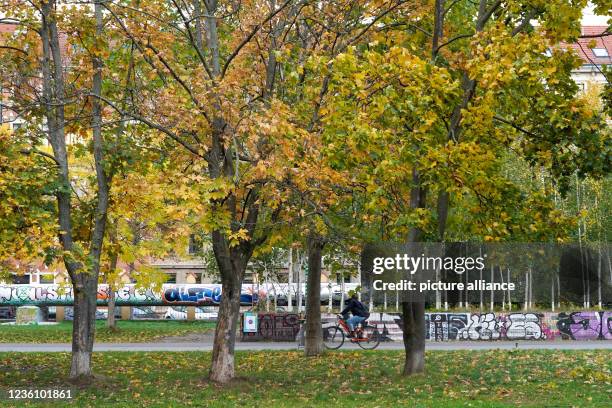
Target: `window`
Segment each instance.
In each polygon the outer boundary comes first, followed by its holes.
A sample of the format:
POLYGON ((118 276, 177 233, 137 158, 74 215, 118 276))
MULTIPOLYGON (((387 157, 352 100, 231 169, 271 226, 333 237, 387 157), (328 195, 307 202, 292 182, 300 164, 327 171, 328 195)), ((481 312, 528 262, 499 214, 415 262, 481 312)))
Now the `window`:
POLYGON ((52 274, 39 274, 39 283, 44 284, 53 284, 54 282, 54 275, 52 274))
POLYGON ((13 284, 30 284, 30 275, 28 274, 19 275, 13 274, 13 284))
POLYGON ((593 48, 592 50, 594 55, 597 57, 607 57, 609 56, 608 51, 604 48, 593 48))
POLYGON ((22 126, 22 124, 20 123, 14 123, 13 126, 13 130, 15 131, 19 130, 22 126))
POLYGON ((193 234, 191 234, 189 238, 189 244, 188 253, 191 255, 196 255, 201 253, 203 248, 202 241, 199 237, 193 234))
POLYGON ((166 282, 167 283, 176 283, 176 273, 168 273, 168 278, 166 282))
MULTIPOLYGON (((344 275, 344 283, 350 283, 351 281, 351 276, 349 275, 344 275)), ((339 284, 341 283, 342 275, 343 274, 337 274, 336 277, 337 284, 339 284)))

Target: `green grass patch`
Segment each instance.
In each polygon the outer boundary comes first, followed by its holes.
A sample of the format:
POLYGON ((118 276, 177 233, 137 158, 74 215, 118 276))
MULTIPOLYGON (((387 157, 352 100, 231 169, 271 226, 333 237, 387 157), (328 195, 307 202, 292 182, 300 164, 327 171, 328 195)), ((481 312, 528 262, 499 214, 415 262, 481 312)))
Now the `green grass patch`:
MULTIPOLYGON (((404 353, 396 351, 347 352, 330 352, 318 358, 306 358, 298 351, 260 352, 238 352, 236 361, 238 380, 227 386, 221 387, 208 381, 206 375, 210 365, 210 352, 154 353, 129 352, 95 353, 94 370, 100 377, 93 386, 75 391, 75 400, 43 403, 25 402, 18 406, 139 407, 182 407, 186 406, 227 407, 309 407, 313 406, 384 407, 402 406, 409 407, 596 407, 612 406, 612 350, 581 351, 525 350, 497 351, 439 351, 427 353, 427 371, 425 375, 407 378, 399 377, 404 353)), ((0 353, 0 389, 31 387, 37 388, 65 386, 70 360, 68 353, 0 353)), ((16 406, 6 400, 2 406, 16 406)))
MULTIPOLYGON (((195 333, 213 333, 215 322, 193 321, 117 321, 117 331, 111 331, 105 325, 106 321, 96 321, 96 342, 145 342, 157 340, 170 336, 182 336, 195 333)), ((72 322, 65 321, 54 325, 0 325, 0 343, 71 343, 72 331, 72 322)))

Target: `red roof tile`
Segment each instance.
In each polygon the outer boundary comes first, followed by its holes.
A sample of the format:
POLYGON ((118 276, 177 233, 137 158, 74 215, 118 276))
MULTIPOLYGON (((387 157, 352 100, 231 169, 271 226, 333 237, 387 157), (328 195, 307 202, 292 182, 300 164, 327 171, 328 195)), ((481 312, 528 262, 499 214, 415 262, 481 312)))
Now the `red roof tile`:
POLYGON ((608 65, 612 63, 612 34, 598 36, 607 30, 608 26, 582 26, 582 35, 596 37, 584 38, 579 38, 577 42, 569 45, 569 47, 575 50, 578 55, 582 58, 585 64, 608 65), (595 55, 593 51, 589 46, 592 43, 596 44, 594 48, 604 49, 608 55, 599 57, 595 55))

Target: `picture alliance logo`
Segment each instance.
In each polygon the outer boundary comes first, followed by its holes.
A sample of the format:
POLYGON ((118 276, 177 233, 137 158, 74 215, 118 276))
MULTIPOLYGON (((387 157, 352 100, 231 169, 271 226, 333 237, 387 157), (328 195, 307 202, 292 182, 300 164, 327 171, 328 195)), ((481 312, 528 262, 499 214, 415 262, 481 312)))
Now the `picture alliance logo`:
POLYGON ((413 257, 406 254, 397 254, 393 257, 375 257, 373 260, 373 267, 372 272, 378 275, 388 271, 405 271, 413 275, 417 272, 439 271, 443 270, 448 271, 453 271, 458 274, 461 274, 475 270, 482 271, 485 267, 484 261, 487 256, 486 254, 478 257, 454 257, 426 256, 423 254, 417 257, 413 257))

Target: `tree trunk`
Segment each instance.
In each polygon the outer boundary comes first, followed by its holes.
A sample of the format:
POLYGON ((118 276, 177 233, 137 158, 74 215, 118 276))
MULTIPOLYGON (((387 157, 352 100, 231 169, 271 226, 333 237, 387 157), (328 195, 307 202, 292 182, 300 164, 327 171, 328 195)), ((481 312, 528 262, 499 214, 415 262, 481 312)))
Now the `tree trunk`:
MULTIPOLYGON (((109 183, 104 170, 104 156, 101 129, 101 106, 98 98, 92 98, 92 113, 93 147, 98 191, 94 225, 89 254, 92 264, 90 270, 84 270, 84 265, 74 261, 69 255, 64 255, 64 263, 73 284, 74 300, 71 378, 80 382, 90 381, 91 373, 91 354, 94 342, 97 282, 100 267, 99 263, 105 231, 108 203, 109 183)), ((39 31, 42 43, 43 56, 41 64, 43 99, 45 103, 45 115, 47 122, 47 137, 53 151, 53 155, 58 165, 58 180, 62 187, 56 194, 58 206, 59 241, 65 254, 70 254, 73 250, 71 199, 71 190, 65 132, 65 107, 64 64, 60 42, 56 15, 57 5, 55 0, 40 3, 41 27, 39 31)), ((103 64, 99 56, 94 56, 92 61, 94 70, 92 93, 100 97, 102 80, 101 73, 103 64)), ((95 6, 96 28, 96 37, 102 36, 102 15, 100 2, 96 1, 95 6)))
POLYGON ((341 272, 341 280, 340 284, 341 288, 340 307, 341 312, 343 309, 344 311, 345 303, 345 290, 346 290, 344 278, 344 272, 341 272))
MULTIPOLYGON (((405 364, 403 372, 404 375, 410 375, 424 372, 425 346, 425 305, 424 300, 417 302, 402 302, 403 335, 405 352, 405 364)), ((426 188, 420 184, 420 176, 417 170, 413 168, 413 182, 411 190, 410 205, 411 209, 426 208, 426 188)), ((408 242, 422 242, 423 236, 423 231, 416 227, 412 227, 408 234, 408 242)))
POLYGON ((551 278, 551 308, 553 313, 555 310, 555 302, 554 295, 555 297, 554 284, 554 276, 552 280, 551 278))
MULTIPOLYGON (((212 236, 213 249, 221 277, 222 289, 219 311, 213 345, 212 362, 209 374, 211 380, 222 384, 227 383, 234 378, 235 373, 234 360, 234 352, 236 336, 236 330, 240 316, 240 303, 241 285, 248 261, 252 255, 253 247, 250 242, 243 242, 231 248, 224 234, 219 231, 213 231, 212 236)), ((257 210, 252 208, 247 219, 252 222, 253 217, 257 217, 257 210)))
POLYGON ((533 308, 533 271, 531 267, 530 266, 529 273, 529 307, 531 311, 533 308))
POLYGON ((301 277, 303 268, 303 260, 301 255, 298 251, 298 263, 297 261, 298 268, 296 276, 296 286, 297 290, 296 295, 296 301, 297 311, 299 315, 302 311, 302 281, 301 277))
MULTIPOLYGON (((511 292, 509 288, 508 291, 508 301, 509 311, 512 311, 512 305, 511 292)), ((511 276, 510 275, 510 270, 508 267, 507 272, 507 282, 510 283, 511 276)))
POLYGON ((307 288, 305 334, 305 346, 304 348, 305 356, 317 356, 321 354, 323 350, 322 336, 321 309, 321 299, 320 292, 322 261, 322 251, 325 244, 324 240, 318 236, 313 235, 308 238, 308 267, 307 288))
MULTIPOLYGON (((438 311, 442 308, 442 293, 438 288, 435 293, 435 306, 438 311)), ((435 274, 435 281, 437 282, 441 281, 441 264, 440 267, 436 267, 435 274)), ((445 251, 443 251, 442 256, 443 256, 445 251)), ((385 300, 386 302, 386 297, 385 300)))
POLYGON ((293 275, 294 271, 293 262, 293 250, 291 247, 289 250, 289 254, 288 277, 288 283, 286 297, 287 295, 287 310, 292 313, 293 310, 293 298, 292 294, 293 286, 293 275))
POLYGON ((333 309, 333 298, 332 293, 333 289, 331 281, 328 281, 328 313, 332 313, 333 309))
POLYGON ((560 273, 560 266, 559 266, 556 271, 557 293, 557 307, 560 308, 561 306, 561 300, 560 273))
MULTIPOLYGON (((506 291, 504 290, 502 290, 502 310, 505 311, 506 301, 506 291)), ((503 287, 504 284, 503 271, 501 266, 499 266, 500 277, 500 281, 503 287)))
POLYGON ((525 274, 525 283, 524 302, 524 311, 527 311, 528 307, 529 291, 529 276, 527 271, 525 274))
POLYGON ((76 283, 73 285, 74 299, 73 326, 72 347, 72 362, 70 372, 70 378, 77 383, 86 383, 90 381, 92 375, 91 362, 91 357, 93 348, 95 329, 96 297, 97 279, 92 276, 81 273, 77 275, 76 283))
MULTIPOLYGON (((99 98, 92 97, 92 118, 93 152, 98 190, 93 232, 90 246, 91 270, 82 270, 72 276, 75 295, 73 328, 72 361, 70 376, 74 381, 89 381, 91 377, 91 356, 94 342, 98 279, 100 267, 100 261, 106 226, 109 198, 109 186, 110 178, 106 176, 102 130, 102 110, 99 98)), ((94 70, 92 92, 94 96, 100 96, 102 89, 102 73, 103 64, 99 55, 94 55, 92 61, 94 70)), ((96 37, 101 37, 103 24, 100 0, 95 1, 96 37)))
MULTIPOLYGON (((116 330, 115 307, 115 299, 116 299, 114 287, 114 282, 110 282, 106 278, 107 284, 108 297, 107 308, 107 327, 112 330, 116 330)), ((111 255, 111 258, 109 268, 109 272, 112 276, 117 267, 118 258, 118 254, 116 252, 111 255)), ((114 227, 111 232, 111 239, 115 244, 116 240, 116 230, 114 227)))
POLYGON ((602 306, 602 259, 601 246, 601 242, 599 242, 598 245, 598 251, 597 272, 597 277, 598 285, 597 289, 598 293, 598 306, 601 310, 602 306))
POLYGON ((240 316, 240 302, 241 284, 243 272, 237 271, 226 271, 226 277, 222 279, 222 293, 213 345, 212 363, 210 370, 210 380, 220 383, 227 383, 235 376, 234 357, 234 351, 236 334, 236 330, 240 316))
POLYGON ((112 330, 116 330, 115 307, 115 291, 110 284, 108 287, 108 298, 107 309, 108 313, 107 318, 107 327, 112 330))
MULTIPOLYGON (((490 292, 490 311, 493 312, 494 308, 494 294, 493 285, 492 288, 490 292)), ((494 282, 494 266, 491 266, 491 284, 495 283, 494 282)))
MULTIPOLYGON (((481 289, 480 288, 479 293, 480 299, 479 312, 482 313, 484 306, 483 290, 481 289)), ((482 280, 483 276, 483 269, 480 269, 480 280, 482 280)))
POLYGON ((424 372, 425 360, 425 308, 423 302, 402 302, 402 316, 404 324, 403 336, 405 351, 405 363, 403 371, 403 375, 407 376, 424 372))

